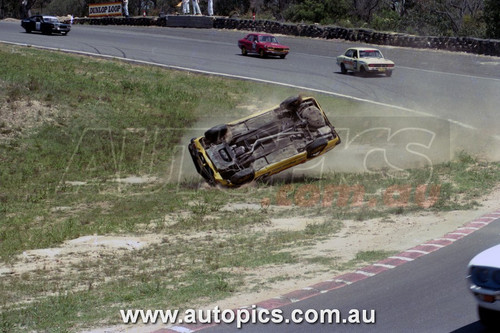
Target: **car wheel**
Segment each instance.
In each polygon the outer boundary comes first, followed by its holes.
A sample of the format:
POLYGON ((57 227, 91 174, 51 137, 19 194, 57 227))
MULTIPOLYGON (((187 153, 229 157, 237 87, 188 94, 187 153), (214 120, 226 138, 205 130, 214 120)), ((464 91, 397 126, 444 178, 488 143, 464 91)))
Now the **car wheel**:
POLYGON ((31 33, 32 30, 28 28, 24 29, 26 30, 26 33, 31 33))
POLYGON ((324 137, 320 137, 320 138, 315 139, 312 143, 308 145, 306 149, 308 158, 315 157, 319 155, 327 145, 328 144, 328 140, 324 137))
POLYGON ((260 49, 259 51, 259 55, 262 59, 263 58, 265 57, 265 53, 263 49, 260 49))
POLYGON ((478 312, 481 323, 485 326, 489 328, 499 328, 500 326, 500 321, 498 317, 500 313, 499 312, 478 306, 478 312))
POLYGON ((254 178, 255 174, 254 170, 251 168, 246 168, 244 169, 239 171, 232 176, 230 180, 232 184, 237 185, 241 185, 245 183, 251 182, 254 178))
POLYGON ((341 73, 343 74, 347 74, 347 70, 344 64, 345 63, 341 63, 341 73))
POLYGON ((300 104, 301 104, 302 100, 301 96, 293 96, 286 99, 282 102, 280 104, 280 108, 283 109, 296 110, 300 104))
POLYGON ((206 131, 204 135, 206 140, 207 140, 214 143, 220 140, 227 132, 227 126, 225 125, 218 125, 213 127, 206 131))
POLYGON ((392 70, 388 70, 390 71, 386 71, 385 74, 387 77, 391 77, 392 75, 392 70))
POLYGON ((367 72, 365 68, 363 67, 365 66, 361 66, 360 71, 360 75, 364 77, 368 76, 367 75, 367 72))
POLYGON ((202 171, 201 170, 202 166, 200 164, 197 156, 197 152, 194 143, 194 139, 191 139, 191 141, 188 145, 188 149, 192 158, 194 164, 197 171, 197 172, 201 174, 202 171))
POLYGON ((241 50, 241 54, 245 56, 248 54, 247 49, 244 47, 242 47, 241 50))
POLYGON ((280 55, 280 58, 283 59, 287 56, 285 55, 280 55))

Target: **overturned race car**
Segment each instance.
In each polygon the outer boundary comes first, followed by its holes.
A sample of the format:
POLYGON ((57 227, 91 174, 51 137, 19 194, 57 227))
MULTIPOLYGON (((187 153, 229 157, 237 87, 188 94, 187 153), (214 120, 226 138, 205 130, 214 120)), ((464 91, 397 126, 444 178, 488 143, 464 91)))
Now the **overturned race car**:
POLYGON ((238 186, 260 178, 267 177, 317 157, 332 149, 342 141, 316 100, 311 97, 304 98, 299 96, 286 99, 280 105, 268 110, 256 113, 248 117, 226 124, 215 126, 205 132, 203 137, 193 138, 188 146, 192 158, 198 173, 211 185, 238 186))

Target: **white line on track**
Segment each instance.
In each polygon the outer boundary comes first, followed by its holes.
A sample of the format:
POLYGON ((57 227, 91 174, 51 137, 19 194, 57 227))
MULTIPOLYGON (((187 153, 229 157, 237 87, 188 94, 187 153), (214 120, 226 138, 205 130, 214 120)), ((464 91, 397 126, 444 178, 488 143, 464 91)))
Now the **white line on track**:
POLYGON ((429 73, 433 73, 443 75, 455 76, 473 79, 489 80, 496 81, 500 81, 500 79, 496 78, 482 77, 470 75, 453 73, 437 71, 433 70, 424 69, 416 68, 401 66, 397 66, 397 68, 400 68, 410 70, 420 71, 429 73))

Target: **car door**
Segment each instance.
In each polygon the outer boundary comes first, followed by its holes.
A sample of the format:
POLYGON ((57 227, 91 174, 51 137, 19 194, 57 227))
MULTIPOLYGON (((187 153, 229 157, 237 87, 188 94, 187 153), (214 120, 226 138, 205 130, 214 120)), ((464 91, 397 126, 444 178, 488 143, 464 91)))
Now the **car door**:
POLYGON ((352 59, 352 70, 354 71, 358 71, 359 69, 359 62, 358 64, 359 55, 358 50, 354 49, 353 48, 352 59))
POLYGON ((258 52, 257 48, 258 36, 256 35, 252 35, 251 46, 251 48, 252 52, 256 53, 258 52))
POLYGON ((343 62, 347 70, 352 70, 354 69, 354 52, 356 52, 356 50, 352 49, 350 49, 346 51, 343 62))
POLYGON ((35 29, 35 25, 34 20, 32 17, 29 18, 22 21, 22 25, 27 31, 31 31, 35 29))
POLYGON ((37 31, 41 31, 41 27, 42 23, 41 17, 36 17, 35 20, 35 30, 37 31))
POLYGON ((251 40, 251 35, 247 35, 244 39, 241 40, 241 43, 243 47, 245 47, 246 50, 250 50, 251 45, 250 38, 251 40))

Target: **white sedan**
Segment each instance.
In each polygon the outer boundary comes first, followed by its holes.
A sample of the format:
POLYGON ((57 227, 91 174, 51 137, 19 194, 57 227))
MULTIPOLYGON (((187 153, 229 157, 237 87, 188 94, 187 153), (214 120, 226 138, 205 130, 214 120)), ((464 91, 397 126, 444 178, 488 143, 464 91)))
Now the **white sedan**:
POLYGON ((337 65, 339 65, 342 74, 346 74, 348 71, 357 72, 363 75, 370 73, 383 73, 387 76, 391 76, 395 66, 394 62, 385 58, 379 49, 356 47, 347 49, 344 54, 341 55, 336 58, 337 65))
POLYGON ((492 327, 500 327, 500 245, 496 245, 476 255, 469 263, 469 273, 468 278, 470 290, 475 297, 478 303, 478 311, 480 320, 485 326, 492 327))

